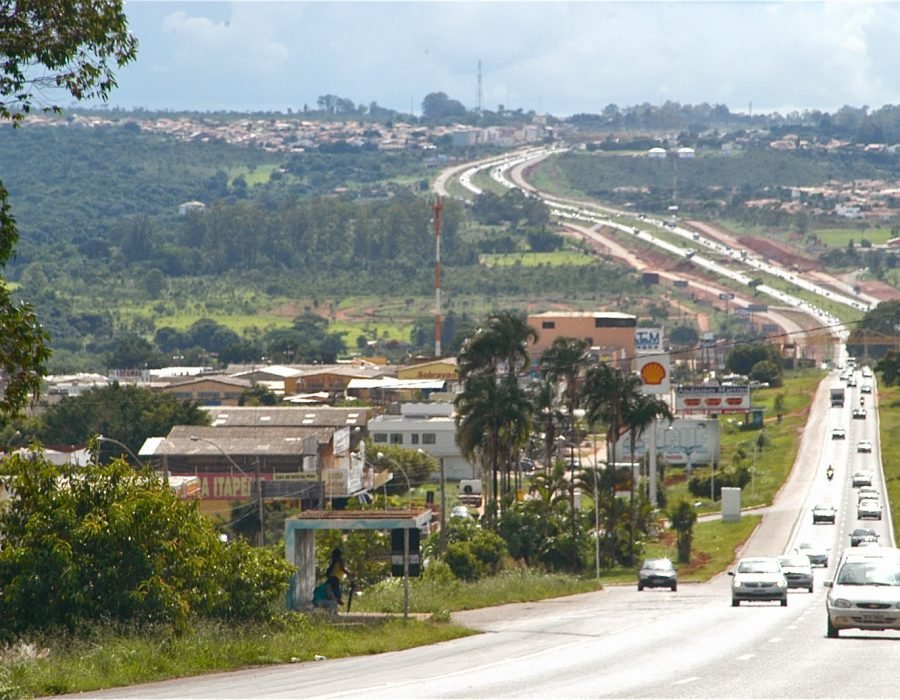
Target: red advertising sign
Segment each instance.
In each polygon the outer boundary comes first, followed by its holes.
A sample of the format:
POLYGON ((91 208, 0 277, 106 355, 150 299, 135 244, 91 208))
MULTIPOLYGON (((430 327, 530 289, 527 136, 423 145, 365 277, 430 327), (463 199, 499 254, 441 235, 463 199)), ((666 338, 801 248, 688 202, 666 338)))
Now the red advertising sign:
POLYGON ((686 414, 710 414, 747 413, 750 409, 750 386, 678 386, 675 391, 675 412, 686 414))

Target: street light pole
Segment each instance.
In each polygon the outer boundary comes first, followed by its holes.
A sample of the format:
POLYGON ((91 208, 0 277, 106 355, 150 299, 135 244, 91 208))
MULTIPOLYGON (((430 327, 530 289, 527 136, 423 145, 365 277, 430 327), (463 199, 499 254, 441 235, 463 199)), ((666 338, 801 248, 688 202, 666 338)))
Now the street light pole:
MULTIPOLYGON (((256 498, 258 507, 259 519, 259 526, 257 540, 259 547, 264 545, 263 501, 261 485, 261 480, 259 468, 259 463, 257 460, 256 481, 256 498)), ((204 442, 216 448, 240 474, 246 478, 250 478, 246 473, 236 462, 219 444, 212 440, 201 436, 192 435, 189 439, 195 442, 204 442)))
POLYGON ((412 501, 411 484, 407 472, 400 463, 384 454, 383 452, 378 452, 377 455, 378 459, 383 459, 395 465, 401 472, 406 480, 408 493, 408 509, 412 511, 412 501))
MULTIPOLYGON (((126 444, 116 439, 115 439, 99 434, 96 437, 98 443, 108 442, 119 446, 125 450, 135 461, 140 467, 142 471, 146 468, 143 463, 126 444)), ((99 460, 99 446, 98 448, 98 462, 99 460)))

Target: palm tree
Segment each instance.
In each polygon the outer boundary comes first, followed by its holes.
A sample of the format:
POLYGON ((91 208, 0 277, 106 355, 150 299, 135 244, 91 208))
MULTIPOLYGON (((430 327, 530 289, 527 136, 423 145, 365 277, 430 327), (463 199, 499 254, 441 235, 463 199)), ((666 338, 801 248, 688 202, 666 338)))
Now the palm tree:
MULTIPOLYGON (((627 405, 633 402, 640 391, 641 381, 637 376, 623 371, 606 363, 602 363, 588 370, 583 389, 586 418, 591 425, 601 420, 607 427, 606 435, 607 451, 607 469, 616 470, 615 445, 625 429, 624 412, 627 405)), ((605 549, 608 564, 612 562, 611 542, 611 534, 615 526, 615 508, 609 508, 605 531, 605 549)))
POLYGON ((565 418, 564 414, 559 410, 558 391, 557 383, 545 377, 541 381, 531 384, 528 390, 531 398, 533 414, 534 427, 541 437, 544 454, 545 470, 549 472, 557 437, 561 433, 565 418))
MULTIPOLYGON (((637 437, 647 429, 655 430, 655 421, 661 417, 673 421, 673 415, 670 408, 666 402, 656 396, 638 393, 625 402, 622 419, 630 434, 630 452, 633 462, 636 449, 637 437)), ((639 484, 632 482, 630 501, 629 552, 633 564, 634 554, 635 524, 635 491, 639 484)))
POLYGON ((509 310, 494 313, 488 319, 485 326, 479 330, 465 342, 459 357, 458 367, 462 379, 477 374, 487 374, 496 375, 502 367, 508 376, 515 376, 525 371, 529 364, 528 343, 537 340, 537 331, 527 324, 527 318, 524 313, 509 310))
POLYGON ((531 406, 525 393, 520 387, 516 377, 505 377, 498 381, 492 375, 480 376, 468 377, 464 384, 463 390, 455 399, 457 435, 457 442, 463 455, 470 460, 479 460, 483 467, 487 467, 491 476, 492 489, 493 513, 496 513, 499 491, 499 472, 501 464, 508 463, 511 455, 527 441, 531 417, 531 406))

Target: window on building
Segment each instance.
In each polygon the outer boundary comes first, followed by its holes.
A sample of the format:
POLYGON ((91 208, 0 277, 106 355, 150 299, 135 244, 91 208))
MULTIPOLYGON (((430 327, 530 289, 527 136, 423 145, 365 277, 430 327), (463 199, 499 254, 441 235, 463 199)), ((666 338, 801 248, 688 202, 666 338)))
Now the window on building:
POLYGON ((555 321, 542 321, 541 325, 542 329, 555 329, 555 321))
POLYGON ((374 443, 387 443, 387 433, 373 433, 372 438, 374 443))
POLYGON ((422 444, 430 445, 434 445, 436 442, 436 433, 422 433, 422 444))
POLYGON ((419 434, 414 433, 410 435, 410 443, 414 445, 418 445, 419 443, 419 434))
POLYGON ((403 444, 403 435, 400 433, 390 433, 390 444, 400 445, 403 444))

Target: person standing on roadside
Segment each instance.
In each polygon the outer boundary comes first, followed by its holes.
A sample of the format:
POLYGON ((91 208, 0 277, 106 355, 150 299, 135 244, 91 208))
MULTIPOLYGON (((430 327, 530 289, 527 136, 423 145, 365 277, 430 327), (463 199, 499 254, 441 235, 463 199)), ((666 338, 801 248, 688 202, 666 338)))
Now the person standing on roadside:
POLYGON ((332 551, 331 556, 331 561, 326 571, 326 579, 331 582, 334 592, 335 598, 342 602, 341 582, 344 577, 350 577, 351 575, 345 564, 342 551, 339 547, 335 547, 332 551))

